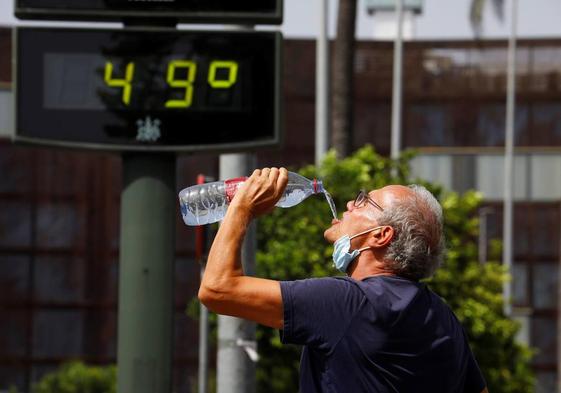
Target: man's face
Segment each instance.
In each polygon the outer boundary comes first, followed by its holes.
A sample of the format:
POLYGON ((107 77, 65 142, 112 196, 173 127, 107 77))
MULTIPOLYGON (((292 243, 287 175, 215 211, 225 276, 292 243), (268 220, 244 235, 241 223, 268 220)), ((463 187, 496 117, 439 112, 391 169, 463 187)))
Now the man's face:
POLYGON ((331 243, 333 243, 342 236, 346 234, 350 236, 378 225, 377 220, 382 211, 373 204, 379 205, 383 209, 384 203, 389 203, 389 195, 385 187, 381 189, 369 192, 368 195, 372 202, 369 202, 366 197, 359 205, 355 206, 355 199, 348 201, 346 205, 347 209, 343 214, 340 220, 332 219, 332 225, 324 233, 324 238, 331 243))
POLYGON ((414 195, 413 191, 408 187, 400 185, 390 185, 379 189, 371 191, 367 194, 371 199, 373 204, 365 200, 358 206, 354 207, 354 200, 348 201, 346 206, 347 208, 340 220, 333 219, 331 226, 324 233, 324 238, 329 242, 333 243, 338 239, 345 234, 351 236, 379 225, 377 220, 383 212, 379 209, 385 209, 390 207, 394 201, 414 195), (378 204, 380 208, 373 205, 378 204))

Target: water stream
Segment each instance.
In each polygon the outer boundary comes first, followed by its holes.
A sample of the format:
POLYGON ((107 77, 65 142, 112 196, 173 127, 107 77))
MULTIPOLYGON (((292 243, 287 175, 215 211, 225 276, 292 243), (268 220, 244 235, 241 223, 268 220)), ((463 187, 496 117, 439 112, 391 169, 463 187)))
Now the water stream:
POLYGON ((332 197, 331 196, 327 191, 324 191, 324 194, 327 201, 329 205, 334 218, 337 219, 337 213, 335 204, 332 197))

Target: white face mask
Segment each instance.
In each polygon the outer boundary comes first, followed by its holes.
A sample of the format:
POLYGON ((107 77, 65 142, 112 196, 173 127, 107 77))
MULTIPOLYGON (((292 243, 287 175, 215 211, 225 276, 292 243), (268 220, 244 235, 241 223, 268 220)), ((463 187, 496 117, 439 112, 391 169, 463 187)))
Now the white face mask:
POLYGON ((334 249, 332 257, 333 257, 334 265, 340 272, 346 273, 349 265, 361 252, 372 247, 366 247, 350 252, 349 253, 351 245, 350 240, 356 237, 360 236, 378 229, 382 228, 382 226, 378 226, 359 233, 352 236, 344 235, 338 239, 334 244, 334 249))

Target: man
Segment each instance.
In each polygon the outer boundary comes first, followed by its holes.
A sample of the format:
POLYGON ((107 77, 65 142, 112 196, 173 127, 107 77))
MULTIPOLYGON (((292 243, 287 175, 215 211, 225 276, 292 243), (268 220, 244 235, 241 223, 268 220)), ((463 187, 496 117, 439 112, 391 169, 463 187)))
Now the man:
POLYGON ((334 264, 349 276, 283 282, 244 276, 240 260, 242 241, 251 220, 272 210, 282 195, 287 183, 287 171, 283 168, 257 169, 236 193, 213 243, 199 292, 199 298, 211 311, 247 319, 281 330, 282 342, 304 345, 301 363, 300 392, 389 392, 474 393, 487 392, 484 380, 474 358, 461 325, 447 306, 419 280, 431 275, 439 264, 443 250, 442 209, 434 197, 423 187, 388 186, 368 193, 360 192, 355 201, 349 201, 340 221, 335 218, 324 234, 327 241, 334 243, 334 264))

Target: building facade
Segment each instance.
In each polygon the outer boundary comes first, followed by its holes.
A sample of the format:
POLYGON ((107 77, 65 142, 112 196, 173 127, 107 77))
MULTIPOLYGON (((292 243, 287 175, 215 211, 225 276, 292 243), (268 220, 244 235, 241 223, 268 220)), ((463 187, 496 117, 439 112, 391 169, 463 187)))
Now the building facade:
MULTIPOLYGON (((0 392, 13 384, 25 392, 43 374, 53 370, 63 361, 77 358, 100 364, 115 362, 121 164, 119 155, 12 145, 7 136, 13 128, 11 64, 11 30, 0 30, 0 321, 0 392)), ((412 168, 415 175, 460 192, 475 188, 485 195, 485 238, 481 244, 502 236, 502 204, 504 125, 507 52, 505 41, 406 42, 404 49, 403 145, 419 151, 412 168)), ((538 378, 537 392, 550 393, 556 390, 558 347, 558 293, 561 227, 561 40, 521 40, 517 57, 517 87, 515 181, 513 303, 523 326, 520 337, 538 350, 533 362, 538 378)), ((315 49, 313 40, 286 40, 284 46, 284 95, 285 143, 281 149, 265 149, 257 153, 258 165, 295 166, 314 162, 315 49)), ((355 149, 369 142, 382 154, 389 154, 391 109, 392 43, 358 42, 355 65, 355 121, 353 141, 355 149)), ((183 225, 178 214, 177 226, 174 367, 175 392, 194 391, 197 362, 197 325, 184 311, 197 292, 199 269, 194 259, 193 231, 183 225)), ((218 177, 218 159, 212 155, 181 156, 178 161, 177 188, 194 183, 197 172, 218 177)))

